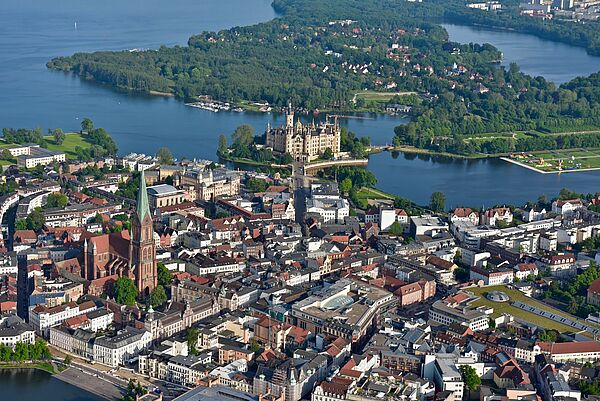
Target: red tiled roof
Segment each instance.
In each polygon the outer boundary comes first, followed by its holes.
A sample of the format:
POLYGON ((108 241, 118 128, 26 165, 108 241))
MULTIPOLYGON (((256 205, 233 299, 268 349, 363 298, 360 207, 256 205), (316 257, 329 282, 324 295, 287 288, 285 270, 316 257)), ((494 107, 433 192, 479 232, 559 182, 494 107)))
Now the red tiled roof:
POLYGON ((80 315, 67 319, 64 324, 70 327, 79 327, 89 321, 88 317, 85 315, 80 315))
POLYGON ((582 341, 580 342, 552 343, 550 353, 551 351, 551 355, 569 354, 576 353, 585 353, 600 352, 600 343, 596 341, 582 341))
POLYGON ((37 240, 37 234, 32 230, 16 230, 13 237, 15 241, 22 242, 36 242, 37 240))
POLYGON ((589 285, 588 291, 589 293, 600 294, 600 278, 595 280, 589 285))
POLYGON ((454 216, 462 218, 469 217, 471 213, 473 213, 472 209, 468 208, 456 208, 452 213, 454 216))

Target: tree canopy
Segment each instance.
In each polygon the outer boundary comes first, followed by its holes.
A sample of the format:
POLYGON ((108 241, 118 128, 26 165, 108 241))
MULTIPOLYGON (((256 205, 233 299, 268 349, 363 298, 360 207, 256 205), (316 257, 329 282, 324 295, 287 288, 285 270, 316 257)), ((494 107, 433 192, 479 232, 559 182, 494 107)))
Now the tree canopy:
POLYGON ((114 293, 116 302, 120 304, 129 305, 134 305, 138 296, 138 292, 137 288, 132 280, 129 277, 123 276, 117 279, 114 286, 114 293))
POLYGON ((174 158, 172 152, 166 147, 161 147, 157 152, 157 157, 159 164, 164 165, 168 165, 173 164, 174 160, 174 158))

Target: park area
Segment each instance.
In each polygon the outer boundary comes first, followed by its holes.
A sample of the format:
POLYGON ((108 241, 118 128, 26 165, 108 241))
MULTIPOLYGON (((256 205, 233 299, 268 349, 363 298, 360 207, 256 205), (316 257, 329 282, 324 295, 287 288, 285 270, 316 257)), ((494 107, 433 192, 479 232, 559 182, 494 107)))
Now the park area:
MULTIPOLYGON (((90 148, 92 145, 82 133, 65 133, 64 139, 62 143, 58 144, 53 136, 44 136, 45 142, 46 140, 47 149, 54 151, 64 152, 68 160, 69 159, 77 159, 77 154, 75 150, 77 147, 84 149, 90 148)), ((7 165, 16 164, 16 160, 12 157, 10 158, 4 154, 0 154, 0 166, 7 165)), ((0 143, 0 152, 5 149, 23 145, 12 143, 7 143, 2 140, 0 143)))
POLYGON ((582 149, 584 148, 578 148, 574 149, 552 150, 545 151, 515 153, 504 159, 505 160, 542 173, 553 173, 583 171, 593 169, 600 169, 600 149, 596 148, 582 149))
POLYGON ((492 315, 494 318, 506 313, 511 315, 518 319, 525 321, 545 329, 554 329, 561 333, 573 332, 573 328, 569 326, 548 318, 524 310, 512 305, 513 302, 518 301, 523 303, 567 318, 594 327, 598 327, 565 312, 549 306, 542 302, 529 297, 517 290, 503 285, 498 286, 474 287, 465 290, 471 292, 480 297, 470 305, 474 307, 482 306, 491 307, 495 310, 492 315), (491 291, 501 291, 508 295, 510 299, 508 302, 500 303, 489 300, 484 296, 491 291))

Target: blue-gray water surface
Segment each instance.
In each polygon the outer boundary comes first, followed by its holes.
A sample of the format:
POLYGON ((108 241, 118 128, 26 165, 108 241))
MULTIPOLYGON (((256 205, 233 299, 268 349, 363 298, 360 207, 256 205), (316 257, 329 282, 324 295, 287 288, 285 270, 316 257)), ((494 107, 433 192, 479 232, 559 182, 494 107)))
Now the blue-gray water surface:
MULTIPOLYGON (((0 7, 0 127, 29 127, 77 129, 83 117, 89 117, 113 134, 123 154, 131 151, 154 153, 160 146, 167 146, 178 156, 214 158, 218 134, 230 134, 239 124, 250 123, 259 132, 270 122, 277 125, 283 119, 275 114, 209 112, 187 107, 177 100, 115 90, 65 73, 46 70, 45 63, 52 57, 83 51, 157 48, 162 45, 185 45, 189 36, 204 30, 214 30, 266 21, 276 17, 269 0, 139 0, 90 2, 82 0, 2 0, 0 7)), ((556 175, 541 175, 497 160, 471 161, 414 158, 407 154, 395 158, 385 153, 371 157, 370 169, 378 176, 381 189, 424 203, 433 191, 441 190, 446 193, 449 205, 466 204, 476 206, 500 203, 519 203, 536 198, 541 193, 554 194, 564 187, 587 192, 597 192, 600 174, 594 172, 556 175)), ((504 52, 505 62, 516 61, 524 63, 523 71, 534 75, 542 74, 558 83, 600 69, 600 58, 588 56, 583 49, 540 40, 532 36, 507 32, 448 26, 452 39, 464 42, 491 42, 504 52)), ((388 116, 367 116, 371 119, 343 119, 343 124, 359 135, 370 136, 375 144, 385 144, 391 141, 394 126, 405 123, 406 119, 388 116)))
POLYGON ((34 369, 0 369, 0 390, 1 394, 0 399, 10 401, 102 401, 103 399, 76 387, 53 377, 49 373, 34 369))

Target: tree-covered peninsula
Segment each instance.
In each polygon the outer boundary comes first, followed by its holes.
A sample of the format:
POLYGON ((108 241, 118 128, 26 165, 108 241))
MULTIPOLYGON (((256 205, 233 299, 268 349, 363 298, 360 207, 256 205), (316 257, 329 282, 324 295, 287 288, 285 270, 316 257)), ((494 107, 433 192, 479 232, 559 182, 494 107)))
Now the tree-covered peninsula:
MULTIPOLYGON (((392 0, 333 0, 326 2, 315 0, 274 0, 274 6, 281 16, 269 22, 246 27, 237 27, 217 32, 206 32, 190 37, 188 46, 162 47, 158 50, 84 53, 53 59, 47 64, 51 68, 74 72, 82 77, 133 90, 167 92, 183 99, 192 99, 205 94, 216 100, 238 103, 258 101, 281 107, 291 102, 308 110, 338 110, 343 111, 395 109, 398 105, 413 116, 413 123, 395 128, 394 144, 457 154, 495 154, 520 150, 553 149, 600 146, 600 76, 596 74, 586 78, 578 78, 559 87, 541 77, 531 77, 521 73, 515 64, 506 69, 496 66, 502 54, 491 45, 450 43, 447 33, 436 21, 447 18, 512 28, 516 25, 544 24, 544 29, 559 35, 553 39, 570 42, 563 34, 563 22, 533 22, 533 18, 520 16, 513 0, 509 0, 505 11, 497 13, 469 9, 463 1, 444 2, 437 0, 420 3, 392 0)), ((573 27, 572 32, 578 32, 590 52, 594 51, 597 35, 589 30, 599 26, 592 23, 573 27)))

